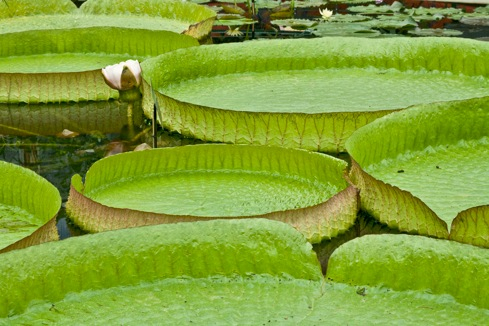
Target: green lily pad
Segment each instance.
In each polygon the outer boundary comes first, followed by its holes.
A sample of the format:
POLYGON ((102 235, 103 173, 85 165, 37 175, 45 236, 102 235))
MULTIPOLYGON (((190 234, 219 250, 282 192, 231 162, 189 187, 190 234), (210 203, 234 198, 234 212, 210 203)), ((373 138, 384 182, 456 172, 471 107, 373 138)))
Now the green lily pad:
POLYGON ((159 20, 159 24, 165 26, 165 20, 177 22, 181 21, 186 23, 185 29, 180 31, 199 40, 208 36, 212 28, 216 13, 207 7, 184 1, 137 0, 107 0, 103 1, 95 0, 87 0, 80 8, 81 12, 90 15, 101 15, 104 19, 108 16, 116 17, 120 17, 122 21, 121 26, 129 26, 122 23, 125 21, 130 21, 133 16, 140 18, 140 25, 135 28, 144 28, 145 24, 153 19, 159 20))
POLYGON ((215 26, 234 26, 251 25, 257 22, 254 21, 254 20, 242 17, 243 18, 229 19, 216 19, 214 23, 215 26))
POLYGON ((41 177, 34 172, 25 168, 6 162, 0 161, 0 252, 4 252, 58 239, 58 234, 56 228, 56 216, 61 204, 61 198, 57 189, 46 180, 41 177))
POLYGON ((154 88, 161 112, 159 122, 168 129, 189 136, 210 141, 298 147, 316 151, 335 152, 344 150, 344 143, 354 130, 385 114, 417 104, 485 96, 489 82, 485 57, 489 55, 489 44, 470 40, 423 39, 406 38, 373 40, 349 38, 320 38, 322 39, 285 40, 218 45, 209 47, 196 47, 174 51, 143 62, 143 109, 150 117, 154 106, 150 83, 154 88), (413 95, 412 90, 422 90, 413 95))
POLYGON ((449 29, 424 29, 416 28, 416 29, 408 31, 408 33, 414 35, 419 36, 446 37, 456 37, 460 36, 464 33, 462 32, 457 30, 449 29))
MULTIPOLYGON (((335 2, 344 3, 349 5, 354 4, 361 4, 370 3, 373 1, 371 0, 330 0, 330 2, 335 2)), ((350 7, 351 6, 347 7, 350 8, 350 7)))
POLYGON ((420 236, 402 235, 367 235, 348 242, 337 249, 330 258, 328 270, 326 277, 334 281, 359 286, 383 286, 399 291, 417 290, 435 294, 447 294, 454 297, 458 302, 486 309, 489 309, 489 299, 486 294, 489 289, 489 250, 452 241, 428 238, 420 236))
POLYGON ((17 0, 2 0, 0 3, 0 19, 13 17, 16 16, 27 16, 47 14, 66 14, 75 12, 77 9, 76 5, 70 0, 47 0, 43 1, 17 0))
POLYGON ((462 9, 458 8, 431 8, 417 7, 419 8, 414 8, 407 10, 407 13, 414 16, 418 15, 422 16, 423 15, 431 15, 433 16, 439 14, 437 15, 442 15, 447 17, 451 17, 453 15, 457 15, 462 13, 462 9))
POLYGON ((475 16, 464 15, 460 20, 461 23, 469 25, 478 26, 489 26, 489 14, 487 14, 483 16, 475 16))
POLYGON ((372 19, 371 17, 358 14, 342 14, 340 15, 334 15, 329 19, 324 22, 337 23, 337 22, 344 23, 348 23, 361 22, 368 21, 372 19))
POLYGON ((373 321, 377 323, 413 325, 426 324, 471 324, 482 325, 489 316, 489 310, 461 304, 446 295, 435 295, 418 291, 396 291, 383 287, 346 285, 341 283, 324 282, 313 252, 300 234, 282 223, 262 220, 249 221, 218 221, 154 226, 89 235, 6 254, 0 262, 0 271, 9 278, 0 279, 1 324, 36 324, 40 322, 48 324, 157 324, 180 325, 191 324, 256 325, 269 324, 278 325, 363 324, 373 321), (46 276, 63 274, 62 283, 59 278, 46 276))
POLYGON ((294 29, 302 30, 310 28, 318 24, 318 22, 316 21, 305 19, 281 19, 279 20, 273 20, 273 23, 277 25, 284 26, 288 26, 294 29))
POLYGON ((449 225, 460 211, 476 206, 489 204, 489 194, 483 190, 489 182, 488 116, 489 97, 475 99, 444 102, 414 107, 378 120, 355 133, 348 141, 346 146, 348 151, 361 167, 352 172, 352 180, 362 191, 361 206, 375 216, 382 215, 394 217, 400 214, 411 215, 438 216, 449 225), (382 194, 391 191, 399 192, 397 199, 387 203, 382 194), (375 185, 376 193, 366 189, 370 185, 375 185))
POLYGON ((316 243, 335 236, 351 227, 355 222, 357 211, 357 193, 353 187, 348 187, 342 173, 346 166, 345 162, 325 155, 305 151, 280 148, 240 145, 206 144, 120 154, 100 160, 88 170, 84 185, 79 175, 73 177, 67 211, 73 221, 83 229, 93 232, 150 224, 184 222, 222 218, 240 218, 263 217, 289 223, 305 234, 309 241, 316 243))
POLYGON ((482 6, 474 9, 474 13, 483 14, 489 14, 489 4, 483 7, 482 6))
POLYGON ((419 25, 411 16, 403 15, 398 15, 394 16, 381 16, 381 19, 374 19, 364 23, 372 28, 392 30, 406 30, 413 29, 419 25))
POLYGON ((82 29, 38 30, 2 34, 0 41, 0 85, 4 85, 0 90, 0 102, 7 103, 39 103, 99 100, 107 100, 113 98, 118 98, 118 92, 105 85, 100 69, 111 64, 132 58, 142 60, 150 56, 154 56, 178 48, 198 45, 197 41, 192 37, 167 31, 157 31, 108 27, 87 27, 82 29))
MULTIPOLYGON (((140 60, 179 48, 199 45, 197 40, 205 37, 210 33, 216 14, 212 10, 190 3, 174 1, 135 0, 137 1, 87 1, 78 9, 69 14, 60 14, 56 11, 45 10, 34 16, 17 15, 3 19, 0 28, 0 85, 4 85, 0 91, 0 102, 9 103, 35 103, 95 101, 117 98, 119 94, 106 85, 99 70, 105 66, 131 59, 140 60)), ((12 8, 30 6, 12 0, 12 8)))
MULTIPOLYGON (((90 297, 90 291, 103 290, 123 286, 137 288, 163 279, 196 279, 224 281, 228 278, 249 278, 255 275, 266 275, 275 284, 282 280, 321 281, 322 275, 319 264, 310 244, 306 242, 302 235, 286 224, 274 221, 257 219, 244 221, 235 220, 225 221, 219 220, 197 223, 186 223, 136 228, 83 236, 15 251, 1 255, 0 268, 0 316, 5 317, 21 313, 34 301, 56 302, 66 297, 85 293, 90 297), (63 275, 62 282, 58 275, 63 275)), ((195 282, 195 291, 200 287, 195 282)), ((90 305, 90 298, 84 298, 90 305)))
POLYGON ((323 37, 332 36, 357 37, 376 37, 380 35, 380 32, 375 30, 371 29, 371 27, 363 22, 356 23, 342 22, 337 22, 335 18, 334 20, 322 22, 314 27, 314 35, 323 37))
POLYGON ((350 6, 348 7, 348 11, 356 13, 360 13, 365 15, 372 14, 376 14, 397 13, 402 11, 405 9, 403 5, 399 2, 398 1, 394 1, 391 5, 379 5, 371 4, 367 6, 350 6))

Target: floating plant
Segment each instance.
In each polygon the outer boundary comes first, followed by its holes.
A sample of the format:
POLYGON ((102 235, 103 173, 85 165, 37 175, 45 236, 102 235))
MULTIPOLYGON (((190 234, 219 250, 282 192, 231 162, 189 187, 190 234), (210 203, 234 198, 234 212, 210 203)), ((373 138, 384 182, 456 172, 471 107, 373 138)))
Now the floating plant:
POLYGON ((378 323, 423 324, 483 324, 489 316, 486 297, 488 261, 486 250, 453 242, 405 235, 387 236, 366 236, 345 244, 334 254, 328 277, 338 281, 324 280, 314 252, 301 234, 286 224, 262 219, 251 220, 214 221, 151 226, 106 232, 49 243, 3 254, 0 263, 0 294, 0 323, 13 324, 58 323, 109 324, 119 320, 129 324, 237 324, 293 324, 316 325, 325 323, 352 324, 378 323), (437 277, 440 271, 447 274, 445 278, 437 277))
MULTIPOLYGON (((93 164, 85 178, 73 175, 67 210, 77 224, 90 232, 108 231, 59 241, 32 245, 56 239, 54 222, 61 201, 55 188, 32 171, 0 161, 0 230, 20 231, 0 239, 5 246, 0 261, 0 324, 214 324, 413 324, 486 324, 489 319, 489 198, 487 194, 489 127, 489 43, 466 40, 430 38, 377 40, 350 37, 256 42, 198 47, 207 38, 216 16, 214 11, 187 2, 147 0, 87 0, 78 10, 70 1, 0 0, 0 129, 0 133, 57 133, 64 117, 88 116, 100 130, 117 131, 125 123, 120 93, 107 88, 100 69, 130 59, 144 60, 142 93, 145 113, 150 117, 156 107, 159 123, 171 130, 203 140, 247 145, 215 144, 159 149, 110 156, 93 164), (336 153, 347 150, 353 158, 349 178, 343 178, 347 163, 315 151, 336 153), (369 233, 408 233, 376 236, 369 233), (32 232, 31 238, 15 242, 32 232)), ((378 29, 412 29, 417 23, 400 12, 409 12, 399 1, 388 7, 377 3, 363 8, 365 14, 394 14, 390 23, 381 15, 373 24, 360 15, 331 15, 323 10, 308 26, 299 20, 273 20, 297 28, 316 29, 316 35, 378 36, 378 29)), ((281 2, 258 0, 254 4, 272 17, 291 16, 293 8, 318 1, 281 2)), ((108 85, 124 91, 121 77, 127 67, 119 63, 117 75, 104 71, 108 85)), ((244 21, 228 15, 218 23, 230 26, 229 33, 241 33, 238 26, 254 22, 250 17, 244 21)), ((484 25, 483 19, 449 9, 442 11, 453 19, 465 16, 470 23, 484 25)), ((83 119, 70 118, 78 123, 65 136, 92 132, 83 119)), ((414 20, 424 20, 436 10, 413 10, 414 20)), ((138 74, 127 75, 131 84, 138 74)), ((71 145, 83 147, 79 138, 71 145)))
POLYGON ((460 36, 464 33, 462 32, 457 30, 451 29, 441 29, 421 28, 416 28, 416 29, 408 31, 409 34, 418 36, 445 37, 456 37, 460 36))
POLYGON ((159 121, 164 127, 182 134, 208 141, 283 146, 335 153, 344 150, 344 143, 354 130, 388 113, 416 104, 479 97, 487 94, 488 76, 485 57, 489 55, 489 45, 482 42, 461 39, 451 40, 431 38, 371 39, 339 38, 322 38, 309 40, 281 40, 266 42, 250 42, 180 49, 143 62, 143 108, 147 115, 152 115, 154 105, 150 84, 153 86, 160 109, 159 121))
POLYGON ((315 21, 304 19, 285 19, 281 20, 273 20, 273 23, 278 25, 281 26, 287 26, 297 30, 304 30, 310 28, 317 25, 318 23, 319 22, 315 21))
POLYGON ((83 229, 93 232, 150 224, 186 222, 219 218, 242 218, 261 217, 287 222, 302 232, 310 242, 317 243, 334 237, 353 226, 357 212, 356 190, 348 186, 343 177, 346 162, 322 154, 299 150, 258 146, 213 144, 206 144, 127 153, 102 159, 94 164, 87 173, 84 185, 79 174, 73 177, 67 211, 74 222, 83 229))
POLYGON ((56 216, 61 204, 61 198, 59 192, 54 186, 34 172, 25 168, 6 162, 0 161, 0 252, 4 252, 58 239, 58 234, 56 228, 56 216))
POLYGON ((191 35, 199 37, 210 32, 216 14, 210 10, 191 3, 171 2, 158 2, 159 6, 153 6, 157 1, 148 1, 138 4, 137 12, 131 13, 130 9, 133 5, 122 7, 121 1, 86 1, 82 7, 70 14, 60 14, 56 10, 52 15, 46 12, 42 15, 20 16, 23 11, 17 8, 31 8, 27 3, 13 0, 8 2, 8 12, 13 15, 2 19, 0 30, 0 86, 0 103, 36 103, 105 100, 118 97, 118 93, 106 87, 99 69, 108 65, 129 59, 142 59, 182 47, 196 46, 200 43, 193 37, 179 33, 187 31, 191 35), (178 14, 185 14, 180 20, 178 14))
POLYGON ((348 242, 337 249, 331 257, 327 278, 333 281, 359 286, 384 286, 398 291, 415 290, 423 291, 435 294, 447 294, 453 297, 458 302, 486 309, 489 309, 489 300, 486 294, 489 289, 489 250, 447 240, 433 239, 425 237, 404 235, 368 235, 348 242))
POLYGON ((322 22, 313 28, 313 34, 317 36, 326 37, 336 36, 341 37, 376 37, 380 36, 380 32, 372 29, 370 25, 366 24, 363 22, 356 23, 344 22, 336 22, 336 16, 330 21, 322 22))
MULTIPOLYGON (((460 211, 473 207, 489 204, 489 194, 484 190, 489 182, 488 150, 489 96, 469 100, 451 101, 422 105, 384 117, 363 128, 357 130, 347 142, 346 148, 354 160, 350 176, 354 184, 361 189, 361 207, 372 215, 389 225, 397 225, 396 218, 403 216, 438 216, 449 225, 460 211)), ((418 225, 413 225, 409 228, 419 229, 418 225)), ((473 234, 474 240, 478 236, 473 234)))
POLYGON ((350 6, 348 7, 348 11, 356 13, 360 13, 364 15, 372 15, 392 13, 396 13, 403 12, 405 9, 403 5, 400 2, 396 1, 389 5, 379 5, 371 4, 367 6, 350 6))

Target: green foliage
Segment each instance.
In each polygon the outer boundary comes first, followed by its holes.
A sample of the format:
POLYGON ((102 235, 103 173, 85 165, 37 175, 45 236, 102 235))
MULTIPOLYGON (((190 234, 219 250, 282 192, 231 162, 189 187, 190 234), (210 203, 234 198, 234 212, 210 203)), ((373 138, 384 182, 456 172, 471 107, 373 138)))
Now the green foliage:
MULTIPOLYGON (((394 185, 400 196, 389 205, 379 201, 377 195, 366 189, 361 200, 364 207, 368 202, 382 206, 377 213, 382 212, 388 216, 407 215, 431 215, 435 213, 449 225, 459 211, 475 206, 487 204, 488 198, 486 191, 481 191, 489 181, 486 167, 488 160, 487 140, 489 127, 486 108, 489 102, 489 96, 469 100, 444 102, 413 107, 378 120, 368 126, 357 131, 347 142, 346 148, 363 170, 382 183, 379 189, 386 190, 394 185), (416 202, 423 201, 415 205, 405 205, 404 200, 416 202), (420 199, 408 199, 414 195, 420 199), (426 209, 426 204, 434 213, 426 209)), ((367 179, 371 181, 366 186, 378 183, 358 170, 355 173, 358 180, 367 179)))
POLYGON ((48 14, 64 14, 76 12, 76 5, 70 0, 46 0, 42 1, 24 0, 3 0, 0 3, 0 19, 14 17, 39 15, 48 14))
POLYGON ((419 236, 397 235, 368 235, 353 240, 339 247, 331 256, 326 277, 334 281, 359 286, 382 286, 391 288, 398 291, 417 290, 437 294, 448 294, 452 296, 459 302, 487 309, 489 308, 489 299, 486 294, 489 289, 489 250, 451 241, 434 239, 419 236))
MULTIPOLYGON (((31 170, 6 162, 0 161, 0 174, 2 177, 0 183, 0 249, 4 249, 18 241, 24 241, 24 243, 18 243, 15 247, 22 247, 28 244, 36 244, 43 241, 38 238, 32 240, 24 239, 49 221, 54 219, 61 205, 61 198, 58 190, 46 180, 41 177, 31 170)), ((45 236, 41 234, 41 238, 53 240, 57 235, 48 234, 45 236)))
POLYGON ((169 278, 182 278, 245 277, 256 274, 280 278, 319 281, 322 277, 320 267, 310 244, 306 242, 302 235, 286 224, 273 221, 256 219, 250 220, 215 221, 164 225, 127 229, 67 239, 61 242, 49 243, 3 254, 0 264, 0 315, 4 317, 8 315, 21 313, 34 300, 46 300, 53 302, 63 299, 68 293, 106 289, 119 286, 136 286, 144 282, 153 282, 169 278), (58 275, 64 275, 61 282, 58 275))

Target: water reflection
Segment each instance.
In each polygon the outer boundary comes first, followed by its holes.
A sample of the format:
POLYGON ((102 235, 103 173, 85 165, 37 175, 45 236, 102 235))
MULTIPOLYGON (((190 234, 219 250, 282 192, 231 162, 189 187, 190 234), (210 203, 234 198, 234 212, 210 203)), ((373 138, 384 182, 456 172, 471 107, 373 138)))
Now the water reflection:
POLYGON ((96 161, 108 155, 129 150, 144 141, 146 128, 142 110, 132 112, 132 117, 128 120, 127 109, 126 105, 117 101, 103 102, 69 103, 33 105, 21 104, 0 104, 0 160, 10 162, 31 169, 52 183, 60 192, 63 202, 63 207, 58 215, 58 229, 61 239, 84 233, 71 223, 65 214, 64 205, 68 197, 71 175, 78 174, 84 176, 91 165, 96 161))

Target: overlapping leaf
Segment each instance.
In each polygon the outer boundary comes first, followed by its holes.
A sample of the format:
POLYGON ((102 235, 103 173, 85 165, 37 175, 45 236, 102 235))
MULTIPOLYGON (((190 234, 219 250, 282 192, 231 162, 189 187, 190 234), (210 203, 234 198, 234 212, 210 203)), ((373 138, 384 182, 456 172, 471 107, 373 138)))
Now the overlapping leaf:
POLYGON ((489 308, 489 300, 486 294, 489 289, 489 250, 455 242, 418 236, 400 235, 368 235, 353 240, 339 247, 330 258, 327 276, 329 280, 360 286, 385 286, 399 291, 414 290, 427 291, 434 294, 448 294, 452 296, 459 302, 487 309, 489 308))
MULTIPOLYGON (((327 323, 342 324, 346 323, 363 324, 373 321, 377 323, 400 323, 410 325, 429 323, 483 324, 489 315, 489 310, 461 304, 446 296, 429 294, 418 291, 395 291, 383 287, 348 285, 323 281, 317 261, 311 247, 299 233, 283 223, 260 219, 252 221, 216 221, 154 226, 100 233, 30 248, 6 254, 0 262, 0 271, 9 278, 0 278, 0 310, 3 317, 0 322, 6 324, 67 323, 112 324, 116 323, 133 324, 241 324, 315 325, 327 323), (62 274, 64 278, 53 277, 62 274)), ((389 247, 377 254, 372 260, 391 252, 389 247)), ((336 259, 339 268, 345 260, 336 259)), ((350 261, 357 264, 361 255, 350 261)), ((440 253, 441 246, 437 245, 434 250, 440 253)), ((472 266, 478 265, 479 261, 471 261, 472 266)), ((401 246, 408 246, 405 240, 401 246)))
POLYGON ((473 207, 459 213, 452 222, 449 239, 457 241, 487 248, 489 248, 489 205, 473 207))
POLYGON ((347 143, 348 151, 359 165, 354 164, 351 173, 352 180, 361 190, 361 206, 376 217, 383 216, 395 218, 401 216, 407 221, 414 223, 413 228, 424 229, 421 224, 417 226, 414 217, 422 217, 436 220, 437 215, 449 225, 459 212, 474 206, 486 205, 489 201, 488 193, 484 190, 489 181, 488 168, 488 113, 489 97, 462 101, 455 101, 414 107, 378 120, 355 133, 347 143))
POLYGON ((58 239, 58 234, 55 226, 56 222, 55 218, 61 204, 61 198, 57 189, 46 180, 30 170, 7 162, 0 161, 0 252, 4 252, 58 239))

